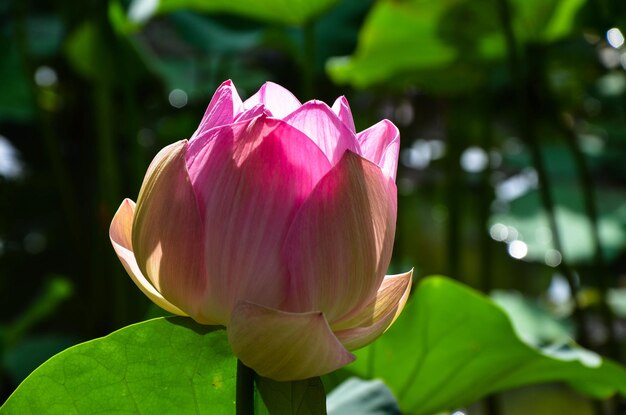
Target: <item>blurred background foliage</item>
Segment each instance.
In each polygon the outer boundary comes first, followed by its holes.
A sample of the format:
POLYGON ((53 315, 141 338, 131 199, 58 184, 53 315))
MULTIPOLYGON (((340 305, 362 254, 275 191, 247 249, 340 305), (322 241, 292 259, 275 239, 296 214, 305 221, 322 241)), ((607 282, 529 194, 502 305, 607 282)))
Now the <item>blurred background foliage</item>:
MULTIPOLYGON (((331 103, 337 95, 347 95, 359 131, 386 117, 398 125, 403 136, 398 177, 399 213, 392 272, 415 267, 417 277, 442 273, 490 294, 513 317, 519 337, 539 346, 573 336, 584 346, 624 363, 626 344, 626 14, 626 2, 619 0, 267 0, 132 0, 47 1, 0 0, 0 228, 0 395, 3 401, 29 372, 51 355, 70 346, 156 314, 123 271, 107 239, 109 222, 124 196, 135 199, 148 163, 161 147, 192 134, 216 86, 231 78, 244 98, 269 79, 290 89, 303 101, 315 97, 331 103)), ((599 405, 558 386, 518 389, 464 410, 470 413, 589 413, 618 408, 619 402, 599 405)))

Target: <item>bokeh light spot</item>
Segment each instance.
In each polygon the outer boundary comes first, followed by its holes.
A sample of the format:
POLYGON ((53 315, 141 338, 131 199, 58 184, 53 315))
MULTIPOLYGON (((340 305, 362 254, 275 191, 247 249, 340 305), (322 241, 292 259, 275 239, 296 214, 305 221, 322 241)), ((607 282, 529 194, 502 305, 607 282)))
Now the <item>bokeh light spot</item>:
POLYGON ((544 258, 545 262, 548 266, 555 267, 556 267, 560 264, 562 260, 562 256, 560 252, 557 250, 553 249, 549 249, 545 254, 544 258))
POLYGON ((617 28, 612 28, 607 31, 606 36, 609 45, 616 49, 621 47, 624 43, 625 39, 624 36, 621 31, 617 28))
POLYGON ((186 92, 180 89, 174 89, 169 94, 168 98, 170 105, 176 108, 181 108, 187 105, 188 101, 188 96, 186 92))
POLYGON ((41 87, 49 87, 55 85, 58 81, 58 77, 56 71, 52 68, 48 66, 40 66, 35 72, 34 78, 37 85, 41 87))
POLYGON ((527 244, 520 240, 516 240, 511 242, 508 246, 508 252, 510 256, 516 259, 521 259, 526 256, 528 252, 528 248, 527 244))
POLYGON ((460 162, 463 170, 470 173, 477 173, 483 171, 487 167, 489 162, 489 158, 487 152, 481 148, 476 146, 471 146, 473 147, 469 147, 462 153, 460 162))

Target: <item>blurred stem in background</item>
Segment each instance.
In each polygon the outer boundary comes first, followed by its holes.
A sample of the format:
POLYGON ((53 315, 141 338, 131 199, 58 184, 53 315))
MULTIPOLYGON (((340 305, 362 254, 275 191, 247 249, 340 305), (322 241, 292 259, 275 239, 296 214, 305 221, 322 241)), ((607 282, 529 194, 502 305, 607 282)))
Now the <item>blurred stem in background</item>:
POLYGON ((85 246, 81 242, 83 235, 78 218, 80 217, 80 210, 74 187, 70 179, 69 169, 63 158, 61 142, 57 133, 57 128, 55 124, 53 114, 42 106, 42 101, 40 91, 34 80, 34 67, 29 54, 29 40, 26 28, 27 2, 23 1, 12 1, 15 26, 15 37, 22 65, 27 75, 27 80, 30 92, 37 111, 41 135, 59 195, 73 245, 76 259, 77 269, 81 269, 87 251, 85 246))
POLYGON ((621 357, 619 346, 616 335, 615 318, 607 303, 607 295, 610 284, 609 277, 600 237, 595 191, 590 170, 584 155, 578 145, 576 133, 565 125, 562 120, 565 136, 565 140, 571 152, 574 156, 574 160, 581 185, 586 213, 591 226, 593 248, 594 252, 594 259, 593 274, 590 279, 598 282, 600 293, 600 305, 603 318, 608 334, 608 355, 613 358, 619 361, 621 357))
MULTIPOLYGON (((550 119, 562 133, 566 145, 573 158, 582 194, 585 212, 591 228, 591 237, 593 249, 593 265, 591 269, 592 273, 589 277, 588 281, 597 281, 600 292, 600 308, 603 322, 607 330, 607 355, 619 361, 621 357, 619 345, 617 340, 615 316, 607 303, 607 294, 611 283, 600 237, 596 192, 590 168, 586 159, 580 147, 575 129, 559 112, 557 105, 544 76, 538 76, 539 84, 537 90, 543 92, 543 98, 548 109, 550 119)), ((541 75, 546 73, 544 54, 537 51, 533 54, 538 66, 536 75, 541 75)))
POLYGON ((499 12, 503 32, 506 40, 510 75, 514 90, 518 109, 518 124, 521 137, 530 150, 532 161, 538 176, 540 200, 547 215, 554 248, 562 254, 562 260, 558 268, 567 281, 574 303, 574 317, 578 328, 577 333, 579 342, 586 347, 590 347, 586 321, 578 296, 579 287, 573 272, 567 264, 561 240, 561 234, 556 220, 555 205, 550 189, 550 183, 534 124, 532 115, 530 95, 532 91, 532 82, 527 79, 529 73, 524 74, 525 62, 520 56, 517 42, 512 25, 511 12, 508 0, 498 0, 499 12))
POLYGON ((464 145, 466 132, 465 125, 466 117, 471 109, 462 99, 452 99, 446 102, 445 114, 448 137, 446 163, 447 184, 445 198, 446 199, 448 224, 447 231, 447 272, 449 276, 456 279, 460 279, 461 259, 461 220, 462 182, 460 160, 464 145))
MULTIPOLYGON (((117 157, 115 134, 113 128, 117 123, 114 114, 113 96, 114 88, 112 77, 116 72, 116 61, 118 45, 108 19, 108 14, 107 2, 99 2, 93 17, 93 23, 102 46, 99 50, 104 54, 101 58, 100 63, 103 67, 94 80, 94 88, 93 93, 96 129, 98 204, 98 222, 102 230, 106 230, 121 198, 119 179, 119 172, 120 164, 117 157)), ((95 309, 106 311, 107 307, 99 307, 95 304, 104 299, 98 294, 107 290, 106 284, 111 284, 112 288, 113 308, 113 320, 116 325, 122 325, 127 314, 124 287, 119 269, 113 269, 106 255, 110 249, 103 242, 102 232, 97 232, 94 236, 93 275, 92 294, 93 298, 98 300, 94 301, 95 309)))
MULTIPOLYGON (((487 294, 494 289, 492 263, 492 241, 488 231, 491 206, 494 198, 493 191, 490 181, 493 173, 492 164, 490 158, 490 153, 493 146, 493 138, 494 134, 493 127, 493 114, 491 104, 488 100, 481 109, 480 118, 480 135, 482 139, 482 146, 487 155, 487 163, 485 168, 480 175, 479 190, 477 193, 478 201, 478 216, 477 220, 480 227, 480 266, 481 290, 487 294)), ((485 91, 483 96, 493 96, 492 91, 485 91)))
MULTIPOLYGON (((605 354, 617 361, 621 361, 622 355, 617 337, 615 316, 607 303, 608 293, 611 283, 609 279, 609 272, 605 259, 600 235, 595 188, 590 168, 578 142, 578 137, 573 125, 569 124, 565 118, 559 112, 557 104, 545 79, 546 70, 545 63, 545 52, 542 47, 533 48, 534 65, 531 74, 538 82, 536 90, 544 93, 540 96, 545 102, 549 112, 548 116, 561 132, 566 145, 574 161, 579 184, 582 191, 582 195, 585 212, 591 228, 591 238, 593 250, 593 256, 591 270, 588 280, 597 282, 597 287, 600 292, 599 304, 601 317, 607 333, 605 354)), ((622 413, 624 409, 624 400, 617 395, 612 400, 618 412, 622 413)), ((602 411, 600 402, 595 402, 596 412, 602 411)))
POLYGON ((557 105, 545 78, 547 72, 545 54, 546 50, 537 44, 528 51, 528 56, 533 56, 532 65, 528 65, 529 71, 528 77, 533 80, 534 86, 533 90, 548 110, 548 117, 562 133, 567 149, 571 153, 575 166, 575 170, 580 187, 582 191, 582 196, 585 212, 590 224, 593 250, 593 262, 588 280, 597 282, 597 287, 600 292, 600 310, 603 322, 607 332, 607 347, 606 354, 612 358, 619 360, 621 355, 616 335, 615 317, 607 303, 607 296, 610 285, 609 277, 600 237, 595 189, 590 169, 578 142, 578 137, 573 125, 569 125, 565 119, 560 113, 557 105))
MULTIPOLYGON (((132 100, 134 89, 125 75, 119 77, 124 86, 125 105, 126 111, 115 114, 114 95, 117 91, 112 78, 114 74, 122 72, 118 64, 119 41, 111 29, 107 11, 108 3, 102 0, 91 10, 92 16, 88 22, 94 26, 100 45, 97 49, 100 54, 98 72, 92 83, 93 115, 95 137, 87 136, 86 140, 95 139, 94 151, 90 155, 95 161, 97 172, 95 191, 89 193, 97 198, 96 220, 84 217, 86 204, 79 200, 70 176, 69 163, 65 160, 54 114, 44 104, 41 91, 34 81, 34 67, 29 54, 29 40, 26 28, 27 2, 13 2, 13 11, 15 23, 15 36, 32 97, 37 109, 41 134, 73 245, 72 260, 74 277, 89 275, 91 305, 93 313, 84 313, 84 324, 97 332, 112 319, 114 327, 119 327, 129 322, 128 285, 116 263, 110 260, 111 252, 107 237, 109 223, 121 199, 119 171, 120 167, 114 129, 126 115, 133 121, 132 100), (93 225, 93 229, 84 230, 81 225, 85 219, 93 225)), ((133 160, 137 160, 132 171, 138 172, 146 167, 140 162, 139 149, 133 149, 133 160)), ((90 166, 94 163, 86 160, 84 166, 90 166)))
MULTIPOLYGON (((133 191, 137 192, 141 185, 148 163, 146 159, 145 154, 138 140, 138 134, 140 130, 141 115, 138 110, 137 95, 137 90, 135 77, 125 76, 120 79, 122 83, 123 116, 125 116, 126 124, 126 129, 123 131, 129 135, 125 137, 130 147, 130 157, 128 169, 130 180, 126 181, 131 184, 133 191)), ((128 52, 125 47, 122 54, 123 58, 118 61, 120 71, 124 73, 128 73, 132 70, 130 59, 123 59, 128 52)), ((115 35, 117 42, 121 43, 124 41, 117 35, 115 35)))
POLYGON ((92 97, 93 101, 97 151, 94 155, 97 165, 97 221, 93 222, 99 227, 94 234, 92 295, 96 298, 103 298, 106 303, 94 307, 95 310, 104 310, 113 316, 105 315, 100 316, 103 322, 112 320, 114 327, 120 327, 141 318, 145 312, 142 301, 133 301, 134 289, 122 269, 112 259, 113 255, 107 235, 110 222, 123 197, 122 180, 131 188, 133 192, 137 192, 147 165, 145 155, 138 138, 141 121, 137 101, 139 96, 136 73, 138 69, 130 66, 138 63, 130 39, 115 31, 109 18, 109 1, 98 1, 89 19, 96 32, 95 41, 102 55, 97 57, 96 64, 103 66, 94 68, 96 73, 92 83, 93 87, 92 97), (109 299, 101 294, 102 290, 108 293, 109 299))

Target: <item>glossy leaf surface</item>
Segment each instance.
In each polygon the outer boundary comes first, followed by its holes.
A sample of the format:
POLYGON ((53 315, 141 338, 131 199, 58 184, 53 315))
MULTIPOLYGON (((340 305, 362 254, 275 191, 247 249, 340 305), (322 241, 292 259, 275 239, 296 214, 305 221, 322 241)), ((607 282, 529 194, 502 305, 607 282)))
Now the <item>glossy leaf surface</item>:
POLYGON ((397 397, 403 412, 415 414, 432 414, 470 404, 491 393, 530 384, 560 381, 567 382, 578 390, 595 397, 606 397, 617 392, 626 395, 626 370, 618 365, 571 343, 550 349, 533 348, 519 339, 507 315, 500 307, 483 295, 452 280, 440 277, 429 277, 419 284, 402 315, 390 330, 375 343, 355 353, 358 359, 344 370, 362 377, 383 379, 397 397))
POLYGON ((0 409, 0 414, 35 413, 60 414, 109 413, 187 413, 191 414, 232 413, 235 409, 236 360, 230 350, 224 330, 213 326, 199 326, 187 318, 158 318, 121 329, 105 337, 77 345, 53 357, 32 373, 16 390, 0 409))

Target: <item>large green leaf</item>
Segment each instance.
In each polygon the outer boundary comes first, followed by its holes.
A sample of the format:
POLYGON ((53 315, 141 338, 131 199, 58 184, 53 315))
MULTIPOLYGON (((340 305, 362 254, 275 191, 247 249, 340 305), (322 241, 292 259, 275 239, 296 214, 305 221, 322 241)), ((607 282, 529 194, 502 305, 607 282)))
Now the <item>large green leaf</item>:
POLYGON ((50 359, 36 370, 21 384, 0 409, 0 414, 36 414, 141 413, 174 413, 197 414, 234 413, 235 405, 236 359, 230 349, 224 330, 213 326, 200 326, 185 318, 159 318, 129 326, 104 337, 72 347, 50 359))
POLYGON ((371 84, 387 80, 406 70, 419 70, 450 65, 457 56, 456 50, 436 35, 438 22, 446 7, 446 1, 424 2, 423 7, 417 7, 411 2, 401 2, 383 1, 377 3, 371 12, 360 32, 357 49, 354 56, 330 59, 328 68, 331 76, 336 82, 343 83, 348 82, 358 87, 365 87, 371 84))
MULTIPOLYGON (((384 0, 378 2, 371 12, 361 31, 357 48, 353 56, 330 59, 328 69, 331 76, 337 83, 349 83, 357 87, 363 87, 382 82, 395 84, 416 83, 423 88, 446 92, 467 89, 486 81, 485 65, 503 60, 506 55, 506 42, 501 26, 497 0, 442 0, 438 1, 410 0, 404 1, 384 0)), ((569 34, 573 29, 576 15, 586 0, 511 0, 513 28, 519 41, 546 42, 557 40, 569 34)))
POLYGON ((255 0, 240 0, 236 1, 226 0, 134 0, 129 9, 129 18, 137 22, 143 22, 155 15, 180 10, 193 10, 203 12, 227 12, 269 22, 293 25, 300 25, 324 12, 339 0, 266 0, 261 3, 255 0))
MULTIPOLYGON (((0 409, 0 414, 35 413, 57 414, 110 413, 173 413, 196 414, 235 413, 236 359, 229 346, 225 330, 219 327, 198 325, 188 318, 172 317, 161 317, 124 328, 105 337, 78 345, 56 355, 33 372, 17 389, 0 409)), ((272 415, 316 415, 325 413, 325 390, 319 377, 301 381, 279 382, 257 376, 256 383, 263 401, 256 402, 262 414, 264 404, 272 415)))
POLYGON ((607 397, 616 392, 626 395, 626 369, 572 344, 548 351, 531 347, 518 338, 509 319, 504 311, 485 296, 456 282, 442 277, 430 277, 420 283, 401 317, 380 340, 357 352, 357 360, 345 369, 351 374, 369 378, 382 378, 397 396, 402 410, 412 414, 429 414, 466 405, 494 392, 530 384, 564 380, 579 390, 596 397, 607 397))
POLYGON ((545 345, 569 343, 574 333, 574 327, 570 320, 562 319, 558 319, 546 308, 541 305, 536 299, 523 296, 520 292, 512 290, 508 291, 502 290, 495 290, 490 295, 491 299, 497 304, 502 307, 509 317, 518 337, 528 344, 539 347, 545 345))

